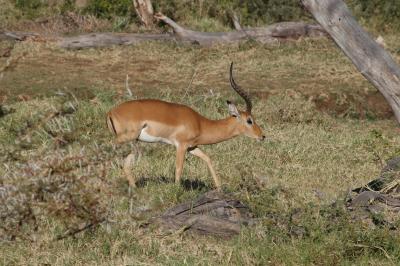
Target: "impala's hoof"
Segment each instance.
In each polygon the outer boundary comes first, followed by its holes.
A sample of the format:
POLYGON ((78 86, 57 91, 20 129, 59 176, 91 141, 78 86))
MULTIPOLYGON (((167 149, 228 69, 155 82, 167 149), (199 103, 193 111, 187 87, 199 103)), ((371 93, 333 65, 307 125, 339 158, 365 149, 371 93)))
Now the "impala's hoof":
POLYGON ((128 186, 131 188, 137 188, 137 186, 135 182, 128 182, 128 186))

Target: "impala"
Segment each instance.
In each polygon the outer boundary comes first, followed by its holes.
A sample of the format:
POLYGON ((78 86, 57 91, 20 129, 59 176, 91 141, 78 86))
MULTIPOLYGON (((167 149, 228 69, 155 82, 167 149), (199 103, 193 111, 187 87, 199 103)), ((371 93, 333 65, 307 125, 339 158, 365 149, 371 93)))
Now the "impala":
MULTIPOLYGON (((214 144, 227 140, 242 134, 255 139, 262 140, 266 139, 261 129, 256 123, 251 113, 252 105, 249 95, 242 90, 235 82, 233 78, 233 63, 230 64, 230 82, 231 86, 244 100, 246 104, 246 111, 239 111, 233 103, 227 101, 230 116, 224 119, 218 120, 211 120, 201 115, 188 106, 159 100, 145 99, 128 101, 121 104, 109 111, 107 115, 107 123, 109 130, 115 134, 117 143, 122 143, 133 140, 138 140, 146 142, 162 142, 176 146, 176 159, 175 182, 179 184, 181 176, 184 162, 184 156, 187 151, 205 161, 214 180, 216 186, 219 191, 221 186, 221 182, 215 172, 210 159, 203 151, 198 148, 199 145, 214 144)), ((130 185, 135 187, 135 179, 130 173, 130 162, 134 156, 132 152, 125 160, 124 171, 130 185)))

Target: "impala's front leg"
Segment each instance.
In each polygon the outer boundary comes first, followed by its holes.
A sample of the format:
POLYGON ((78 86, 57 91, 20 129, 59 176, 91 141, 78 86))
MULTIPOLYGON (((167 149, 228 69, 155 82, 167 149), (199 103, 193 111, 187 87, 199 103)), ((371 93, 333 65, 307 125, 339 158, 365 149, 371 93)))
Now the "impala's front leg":
POLYGON ((185 147, 182 145, 181 145, 177 147, 176 162, 175 179, 175 183, 179 184, 180 182, 183 169, 184 159, 186 151, 186 147, 185 147))
POLYGON ((214 169, 210 158, 202 151, 198 148, 197 147, 191 150, 190 149, 190 153, 200 158, 204 161, 205 161, 214 180, 216 186, 216 190, 221 191, 221 182, 217 175, 216 174, 214 169))

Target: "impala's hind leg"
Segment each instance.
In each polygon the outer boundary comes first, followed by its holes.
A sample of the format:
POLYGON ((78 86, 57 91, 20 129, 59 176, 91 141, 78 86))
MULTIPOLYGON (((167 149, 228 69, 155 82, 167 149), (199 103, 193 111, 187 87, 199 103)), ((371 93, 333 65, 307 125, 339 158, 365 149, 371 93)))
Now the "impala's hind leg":
MULTIPOLYGON (((139 161, 141 157, 141 153, 139 147, 138 149, 138 144, 136 140, 136 143, 132 145, 133 150, 132 151, 125 159, 123 169, 125 176, 126 177, 128 181, 130 186, 135 187, 136 187, 136 182, 135 177, 131 170, 132 169, 132 165, 139 161)), ((130 140, 134 139, 135 141, 139 136, 141 131, 140 129, 138 130, 129 134, 129 138, 130 140)), ((127 135, 128 134, 124 135, 127 136, 127 135)))
POLYGON ((183 169, 185 155, 186 151, 186 147, 184 146, 179 146, 177 147, 176 156, 176 162, 175 179, 175 183, 179 184, 181 180, 181 177, 183 169))
POLYGON ((138 146, 138 142, 137 142, 131 147, 133 147, 133 151, 127 156, 124 162, 124 165, 123 169, 126 177, 130 186, 132 187, 136 187, 136 179, 134 174, 132 174, 132 170, 131 172, 132 167, 135 163, 139 162, 142 156, 142 154, 138 146))

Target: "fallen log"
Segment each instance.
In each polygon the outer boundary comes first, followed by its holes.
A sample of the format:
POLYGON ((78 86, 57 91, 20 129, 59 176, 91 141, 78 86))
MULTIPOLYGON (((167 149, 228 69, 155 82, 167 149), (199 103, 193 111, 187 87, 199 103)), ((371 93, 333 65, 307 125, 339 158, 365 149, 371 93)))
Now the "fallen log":
POLYGON ((133 34, 125 33, 94 33, 90 34, 87 34, 69 37, 58 37, 57 45, 62 48, 69 49, 80 49, 87 48, 106 47, 116 45, 132 45, 137 44, 141 42, 148 41, 173 40, 173 36, 166 34, 145 34, 131 33, 133 34))
POLYGON ((176 23, 176 22, 160 13, 156 13, 155 18, 165 23, 171 27, 177 39, 182 42, 196 44, 203 46, 208 46, 217 44, 236 43, 243 40, 251 39, 264 44, 274 43, 286 40, 295 40, 301 37, 321 37, 326 36, 326 33, 322 27, 318 25, 301 22, 283 22, 270 25, 271 26, 256 28, 243 28, 239 30, 228 32, 202 32, 194 31, 184 28, 176 23))
POLYGON ((172 28, 173 34, 124 33, 93 33, 74 36, 50 36, 40 36, 39 34, 27 32, 0 32, 0 40, 8 40, 23 41, 30 37, 34 40, 37 39, 51 41, 55 40, 57 45, 61 48, 68 49, 78 49, 102 47, 106 47, 116 45, 134 45, 146 41, 172 41, 191 44, 196 44, 202 46, 209 46, 217 44, 229 44, 251 39, 264 44, 277 43, 288 40, 296 40, 302 37, 309 37, 311 38, 327 36, 325 32, 321 26, 313 24, 308 24, 304 22, 283 22, 270 25, 271 26, 256 28, 245 28, 241 27, 237 30, 229 32, 203 32, 193 31, 182 27, 171 19, 157 12, 155 18, 165 23, 172 28))
POLYGON ((157 12, 155 18, 165 23, 172 28, 174 35, 164 34, 136 34, 98 33, 83 35, 72 37, 63 37, 58 43, 60 47, 70 49, 78 49, 94 47, 102 47, 114 45, 127 45, 136 44, 143 41, 158 40, 173 40, 179 42, 191 44, 196 44, 202 46, 209 46, 217 44, 223 44, 236 43, 245 40, 251 39, 261 43, 267 44, 274 43, 286 40, 295 40, 304 37, 322 37, 327 35, 321 26, 302 22, 283 22, 270 25, 270 26, 258 28, 245 28, 230 32, 203 32, 193 31, 182 27, 171 19, 157 12))

